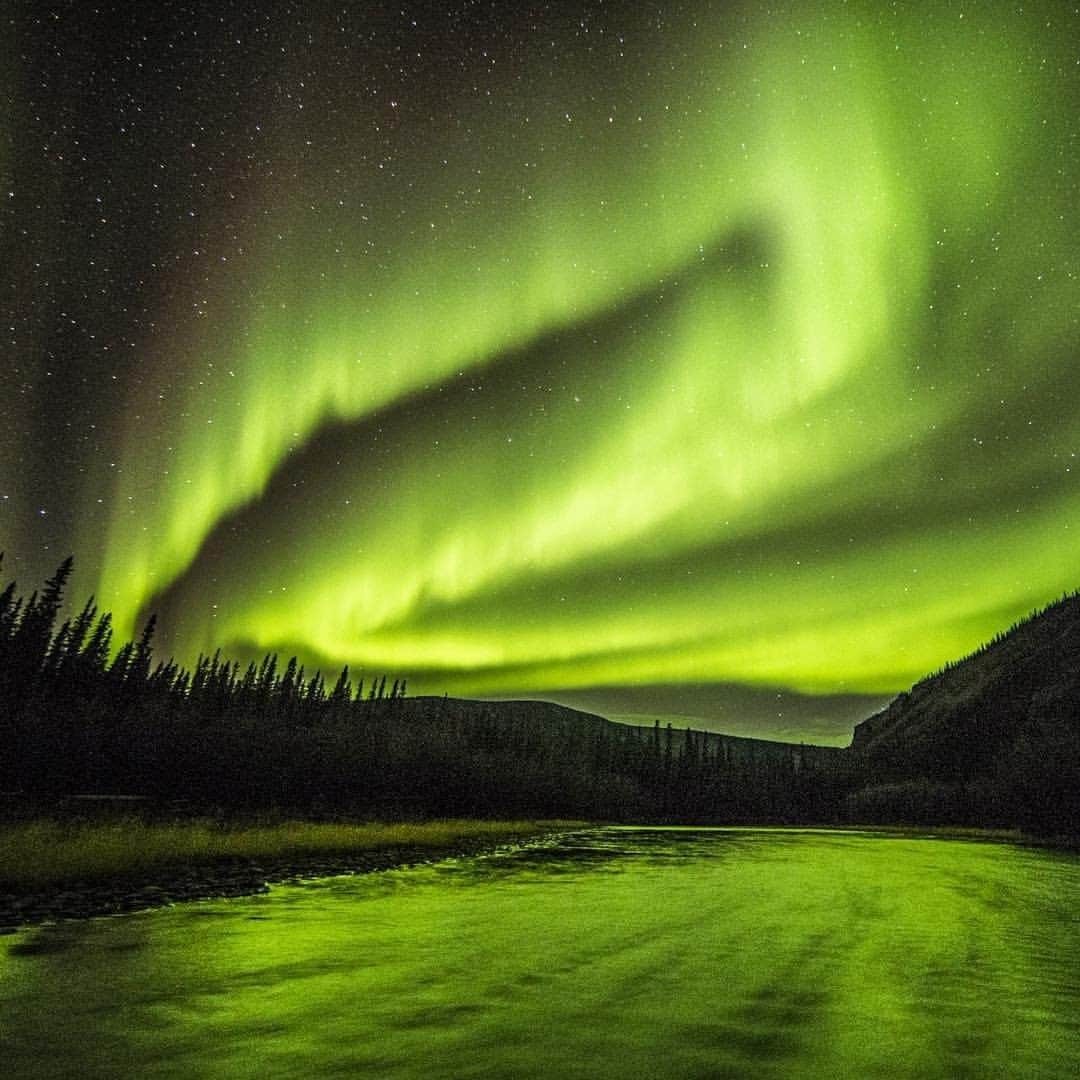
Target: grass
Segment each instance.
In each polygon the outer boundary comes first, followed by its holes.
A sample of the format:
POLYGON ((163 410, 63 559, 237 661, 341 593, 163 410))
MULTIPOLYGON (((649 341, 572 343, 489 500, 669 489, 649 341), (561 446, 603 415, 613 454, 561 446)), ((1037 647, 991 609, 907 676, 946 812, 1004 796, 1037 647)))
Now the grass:
POLYGON ((230 858, 285 859, 296 856, 338 855, 395 848, 453 849, 459 845, 482 841, 499 841, 530 837, 575 824, 570 822, 528 821, 447 820, 410 823, 369 823, 355 824, 297 821, 267 824, 251 823, 225 823, 204 819, 157 823, 133 819, 69 822, 50 819, 34 820, 0 825, 0 888, 23 890, 48 888, 68 882, 120 878, 170 866, 207 864, 230 858))

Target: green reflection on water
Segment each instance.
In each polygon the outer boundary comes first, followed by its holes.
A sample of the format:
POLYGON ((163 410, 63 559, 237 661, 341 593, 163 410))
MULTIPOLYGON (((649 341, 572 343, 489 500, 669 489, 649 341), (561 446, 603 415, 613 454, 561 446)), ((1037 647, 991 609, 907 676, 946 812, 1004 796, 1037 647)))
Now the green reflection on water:
POLYGON ((773 830, 608 830, 562 840, 555 846, 277 890, 267 896, 192 905, 137 916, 44 928, 9 939, 0 962, 0 1015, 9 1077, 151 1077, 361 1076, 400 1077, 1073 1077, 1080 1052, 1080 951, 1074 914, 1080 894, 1080 861, 1070 856, 983 843, 773 830))

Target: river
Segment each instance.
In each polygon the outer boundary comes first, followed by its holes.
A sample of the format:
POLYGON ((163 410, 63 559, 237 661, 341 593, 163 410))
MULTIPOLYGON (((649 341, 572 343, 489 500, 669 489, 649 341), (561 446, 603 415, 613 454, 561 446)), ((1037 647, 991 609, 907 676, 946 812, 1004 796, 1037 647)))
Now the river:
POLYGON ((1076 1077, 1080 1072, 1080 857, 1007 844, 798 830, 608 828, 563 837, 545 846, 273 889, 269 894, 35 928, 0 940, 0 1071, 8 1080, 291 1077, 466 1078, 855 1078, 1076 1077))

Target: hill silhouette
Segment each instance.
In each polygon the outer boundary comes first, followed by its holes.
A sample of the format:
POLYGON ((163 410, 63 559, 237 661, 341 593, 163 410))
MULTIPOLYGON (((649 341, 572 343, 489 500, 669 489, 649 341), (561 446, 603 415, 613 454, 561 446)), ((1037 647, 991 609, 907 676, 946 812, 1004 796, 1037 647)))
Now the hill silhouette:
POLYGON ((482 701, 406 696, 406 680, 343 671, 331 682, 271 653, 243 668, 218 654, 200 657, 192 670, 152 659, 153 618, 138 640, 111 647, 111 619, 91 601, 57 627, 72 563, 68 558, 39 592, 20 597, 12 581, 0 594, 0 793, 15 801, 76 797, 137 797, 152 805, 362 816, 530 816, 707 823, 873 823, 1018 826, 1036 834, 1080 836, 1080 593, 1067 596, 897 697, 887 708, 857 725, 849 749, 803 745, 662 726, 638 727, 546 701, 482 701))
POLYGON ((750 822, 822 821, 833 814, 840 794, 832 780, 838 750, 736 739, 685 729, 631 727, 548 702, 474 702, 443 698, 408 698, 405 679, 342 670, 335 680, 271 653, 245 667, 220 655, 200 656, 192 669, 152 657, 153 617, 138 640, 113 644, 111 618, 89 600, 78 613, 61 621, 64 593, 73 565, 69 557, 41 589, 24 598, 11 581, 0 593, 0 791, 10 812, 89 796, 167 813, 178 807, 228 813, 271 812, 356 817, 568 817, 616 820, 750 822))
POLYGON ((917 683, 880 712, 856 726, 850 752, 863 786, 849 798, 849 814, 870 820, 907 820, 1019 826, 1041 834, 1080 834, 1080 594, 1074 593, 1020 622, 972 654, 917 683))

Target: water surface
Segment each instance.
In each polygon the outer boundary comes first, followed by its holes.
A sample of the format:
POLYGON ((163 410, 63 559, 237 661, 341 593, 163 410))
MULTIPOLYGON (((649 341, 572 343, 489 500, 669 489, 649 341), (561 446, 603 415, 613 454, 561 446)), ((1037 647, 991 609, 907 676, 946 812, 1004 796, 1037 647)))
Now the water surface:
POLYGON ((477 1078, 972 1077, 1076 1077, 1080 1069, 1080 858, 1000 844, 807 831, 611 828, 563 838, 549 846, 272 890, 271 894, 40 928, 0 940, 0 1048, 7 1077, 198 1078, 295 1077, 477 1078))

